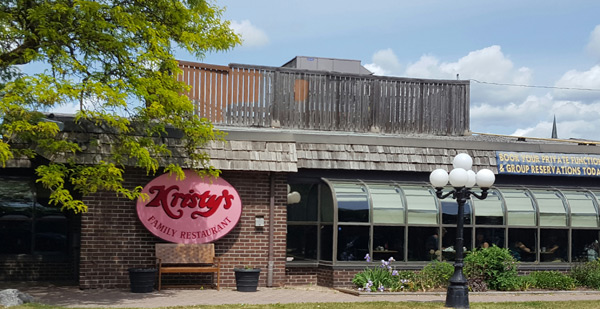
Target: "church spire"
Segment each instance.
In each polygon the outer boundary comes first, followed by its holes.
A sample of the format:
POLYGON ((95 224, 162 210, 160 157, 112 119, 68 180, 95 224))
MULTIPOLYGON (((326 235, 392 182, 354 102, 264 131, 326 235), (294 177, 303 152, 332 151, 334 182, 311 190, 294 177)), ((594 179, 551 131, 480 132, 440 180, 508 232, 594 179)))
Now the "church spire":
POLYGON ((556 117, 554 114, 554 118, 552 130, 552 134, 551 138, 556 139, 558 138, 557 134, 556 117))

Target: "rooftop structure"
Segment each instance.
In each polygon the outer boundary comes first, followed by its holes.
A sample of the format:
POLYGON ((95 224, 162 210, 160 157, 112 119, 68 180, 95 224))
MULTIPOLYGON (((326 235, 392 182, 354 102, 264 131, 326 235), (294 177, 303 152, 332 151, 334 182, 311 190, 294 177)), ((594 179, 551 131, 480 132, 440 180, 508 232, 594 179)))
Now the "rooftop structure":
MULTIPOLYGON (((237 64, 222 66, 188 62, 179 62, 183 73, 177 77, 191 86, 188 96, 195 102, 198 116, 209 119, 215 125, 246 127, 269 127, 308 130, 402 134, 411 133, 438 135, 460 136, 469 131, 469 81, 459 80, 438 80, 389 77, 337 72, 322 69, 331 65, 335 68, 344 66, 337 63, 347 63, 342 60, 316 60, 328 64, 308 69, 306 63, 310 63, 306 57, 297 57, 282 67, 272 67, 237 64)), ((361 63, 349 61, 356 66, 361 63)))
POLYGON ((283 67, 317 71, 322 71, 364 75, 371 75, 374 74, 364 67, 359 60, 353 60, 329 58, 299 56, 298 56, 281 66, 283 67))

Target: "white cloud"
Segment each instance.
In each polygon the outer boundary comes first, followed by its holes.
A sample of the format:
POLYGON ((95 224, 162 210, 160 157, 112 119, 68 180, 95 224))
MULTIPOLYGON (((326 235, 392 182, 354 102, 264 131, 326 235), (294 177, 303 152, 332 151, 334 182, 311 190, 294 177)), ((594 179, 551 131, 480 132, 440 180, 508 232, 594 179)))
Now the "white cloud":
POLYGON ((599 61, 600 61, 600 25, 597 25, 593 31, 591 32, 589 42, 586 48, 587 51, 594 57, 599 61))
POLYGON ((598 100, 600 97, 600 65, 596 65, 590 69, 582 72, 575 70, 571 70, 565 73, 555 84, 556 87, 591 89, 595 89, 598 91, 580 90, 555 90, 554 95, 558 98, 577 100, 598 100))
MULTIPOLYGON (((551 115, 549 112, 553 104, 552 98, 549 95, 540 97, 534 96, 529 96, 522 102, 518 104, 514 103, 508 103, 504 105, 491 105, 487 103, 472 105, 470 112, 471 116, 471 130, 475 132, 492 133, 498 133, 498 131, 490 130, 490 128, 512 128, 521 124, 533 123, 550 119, 551 115)), ((502 132, 503 135, 509 132, 502 132)))
POLYGON ((516 136, 535 137, 551 138, 552 128, 553 122, 539 122, 533 127, 522 129, 517 129, 514 133, 510 134, 516 136))
POLYGON ((391 48, 379 50, 372 56, 372 63, 366 64, 365 63, 365 67, 376 75, 384 75, 391 76, 398 75, 401 69, 401 65, 397 57, 391 48))
POLYGON ((376 64, 372 63, 368 64, 365 64, 364 67, 375 75, 386 76, 393 76, 393 74, 381 67, 376 64))
POLYGON ((587 104, 580 101, 571 101, 557 100, 549 94, 540 97, 536 96, 530 96, 523 102, 519 104, 511 103, 504 106, 491 106, 487 104, 482 104, 471 108, 471 130, 475 132, 495 133, 531 137, 549 138, 551 134, 553 117, 556 117, 557 123, 558 137, 563 139, 576 138, 596 140, 600 140, 600 136, 597 133, 600 128, 600 101, 595 103, 587 104))
POLYGON ((250 20, 244 20, 240 22, 235 21, 231 21, 231 28, 237 33, 241 35, 243 41, 242 46, 249 47, 261 47, 266 45, 269 43, 269 39, 266 33, 262 30, 251 24, 250 20))
POLYGON ((409 65, 406 70, 405 73, 406 76, 420 78, 450 78, 440 70, 439 65, 439 60, 431 55, 423 55, 417 62, 409 65))
MULTIPOLYGON (((562 122, 557 120, 557 137, 560 139, 568 139, 572 138, 599 140, 596 133, 600 128, 599 122, 588 122, 583 120, 567 121, 562 122)), ((512 135, 518 136, 535 137, 550 138, 552 130, 552 122, 538 122, 535 126, 523 129, 517 129, 512 135)))
MULTIPOLYGON (((516 68, 511 60, 503 54, 501 48, 498 44, 478 50, 474 51, 454 62, 440 62, 436 57, 429 55, 422 56, 419 61, 411 64, 407 67, 405 75, 412 77, 430 78, 455 79, 459 73, 459 79, 472 79, 483 82, 489 83, 512 84, 529 84, 532 79, 532 71, 527 67, 516 68)), ((472 102, 479 103, 487 103, 493 105, 522 101, 527 94, 527 90, 521 87, 512 87, 493 85, 482 83, 472 82, 471 95, 472 102)))
MULTIPOLYGON (((578 138, 600 140, 598 133, 600 129, 600 93, 588 91, 549 91, 527 87, 504 86, 498 84, 529 85, 533 84, 533 71, 527 67, 518 67, 502 50, 500 46, 495 45, 473 51, 453 62, 443 62, 434 55, 424 54, 418 61, 408 64, 402 74, 395 74, 402 67, 392 49, 379 50, 372 56, 373 63, 364 65, 377 75, 401 75, 415 78, 456 79, 456 74, 460 74, 460 80, 471 79, 471 90, 470 129, 475 132, 503 134, 547 138, 551 136, 553 118, 556 114, 559 138, 578 138)), ((600 89, 600 64, 586 71, 569 70, 554 84, 558 87, 585 88, 600 89)))

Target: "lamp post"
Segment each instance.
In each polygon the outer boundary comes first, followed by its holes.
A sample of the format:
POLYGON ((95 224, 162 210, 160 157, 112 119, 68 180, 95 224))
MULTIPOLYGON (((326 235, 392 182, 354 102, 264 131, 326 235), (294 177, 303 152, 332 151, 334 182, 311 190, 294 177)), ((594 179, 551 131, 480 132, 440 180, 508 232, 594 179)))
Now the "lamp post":
POLYGON ((492 171, 488 169, 481 169, 476 174, 471 170, 472 164, 472 159, 467 153, 459 153, 453 160, 453 165, 454 169, 449 173, 443 169, 437 169, 430 173, 430 181, 433 187, 436 188, 436 196, 440 199, 444 199, 451 196, 451 198, 456 199, 458 206, 455 248, 456 253, 454 267, 454 273, 450 279, 447 293, 445 306, 455 308, 469 308, 468 291, 467 281, 463 273, 463 237, 464 215, 464 205, 470 196, 474 196, 481 200, 485 199, 488 193, 488 189, 494 184, 495 177, 492 171), (449 192, 444 194, 443 189, 449 182, 454 189, 449 192), (470 190, 476 183, 481 189, 481 195, 470 190))

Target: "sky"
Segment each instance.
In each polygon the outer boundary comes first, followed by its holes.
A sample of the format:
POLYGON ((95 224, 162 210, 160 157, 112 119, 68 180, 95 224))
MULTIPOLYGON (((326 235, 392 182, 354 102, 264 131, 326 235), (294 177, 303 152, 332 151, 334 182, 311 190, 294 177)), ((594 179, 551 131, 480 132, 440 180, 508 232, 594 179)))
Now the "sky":
POLYGON ((565 140, 570 138, 600 140, 600 1, 521 1, 487 1, 483 0, 433 1, 375 0, 371 1, 339 0, 285 0, 222 0, 215 3, 224 9, 223 18, 230 21, 233 29, 242 36, 243 44, 229 51, 209 54, 202 60, 181 52, 176 53, 177 59, 223 65, 234 63, 270 66, 280 66, 296 56, 304 56, 360 60, 362 65, 377 75, 439 79, 456 79, 471 80, 470 124, 472 132, 547 138, 551 137, 553 119, 556 117, 558 137, 565 140))

